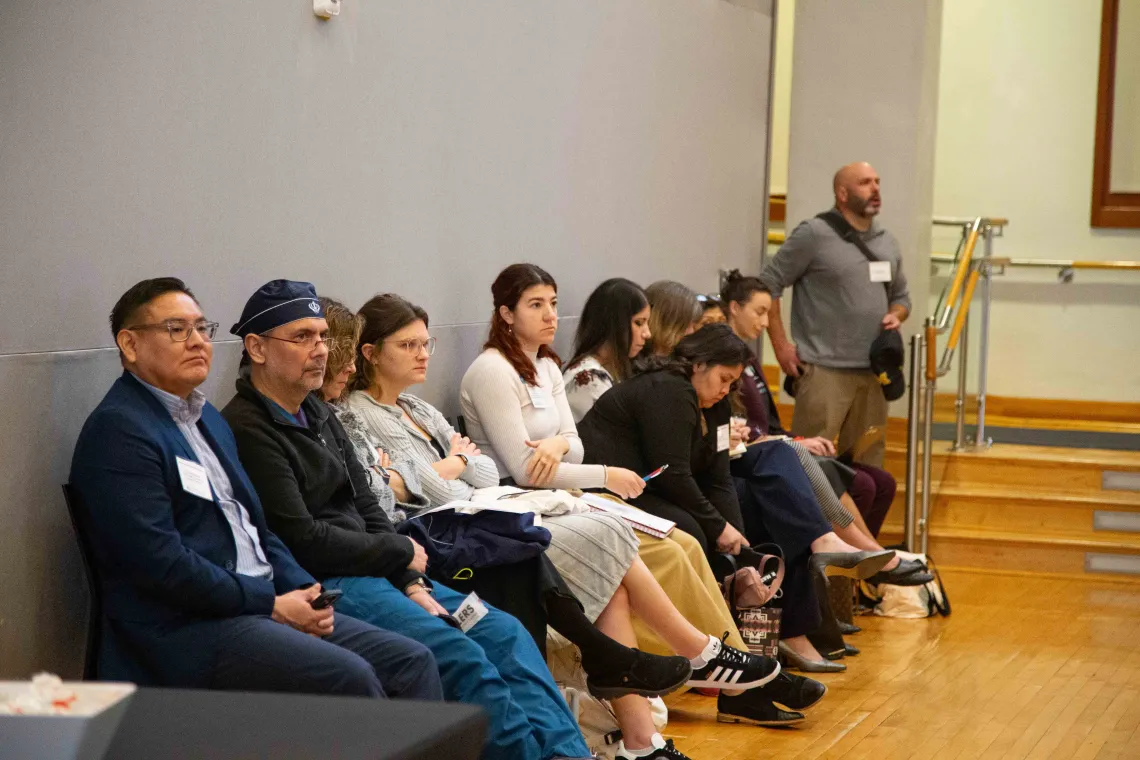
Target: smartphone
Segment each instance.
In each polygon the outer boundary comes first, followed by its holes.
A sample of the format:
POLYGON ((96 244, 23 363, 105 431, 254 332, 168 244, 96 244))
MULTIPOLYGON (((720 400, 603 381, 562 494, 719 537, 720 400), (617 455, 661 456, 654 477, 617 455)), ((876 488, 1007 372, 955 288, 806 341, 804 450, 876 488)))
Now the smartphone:
POLYGON ((323 590, 318 597, 311 602, 311 607, 315 610, 319 610, 334 606, 337 601, 343 596, 343 590, 336 588, 329 588, 323 590))
POLYGON ((647 483, 654 478, 660 475, 666 470, 667 470, 670 465, 666 464, 643 477, 643 481, 647 483))

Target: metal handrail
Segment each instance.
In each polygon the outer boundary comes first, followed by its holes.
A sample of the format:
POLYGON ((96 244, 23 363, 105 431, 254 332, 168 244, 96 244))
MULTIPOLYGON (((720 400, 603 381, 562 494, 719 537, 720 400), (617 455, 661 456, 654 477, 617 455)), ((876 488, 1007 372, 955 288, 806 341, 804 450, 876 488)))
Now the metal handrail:
POLYGON ((970 308, 979 284, 981 288, 980 362, 978 388, 978 421, 975 437, 977 448, 987 448, 990 443, 985 437, 985 402, 987 383, 989 322, 991 299, 990 283, 994 266, 1005 262, 993 258, 993 239, 1009 222, 1003 218, 976 217, 972 219, 935 218, 934 224, 959 226, 962 230, 963 242, 956 256, 940 255, 940 261, 953 264, 953 272, 935 314, 926 318, 923 330, 911 338, 911 379, 907 439, 905 539, 908 550, 926 553, 928 548, 928 528, 930 511, 934 401, 938 378, 948 373, 956 352, 961 348, 958 377, 955 451, 966 447, 965 426, 968 327, 970 308), (937 354, 937 337, 949 329, 949 335, 940 363, 937 354), (983 242, 982 256, 974 257, 979 239, 983 242), (921 512, 918 505, 921 490, 921 512))
POLYGON ((948 285, 948 292, 942 303, 942 315, 936 315, 935 326, 939 333, 944 332, 947 328, 951 314, 954 312, 954 305, 968 273, 972 265, 974 251, 983 222, 982 217, 973 219, 968 229, 965 246, 960 255, 959 260, 952 279, 948 285))
MULTIPOLYGON (((1046 259, 1004 258, 999 262, 1003 266, 1034 268, 1065 269, 1120 270, 1140 271, 1140 261, 1107 260, 1101 261, 1046 259)), ((954 254, 936 253, 931 253, 931 260, 938 263, 953 263, 958 260, 954 254)))

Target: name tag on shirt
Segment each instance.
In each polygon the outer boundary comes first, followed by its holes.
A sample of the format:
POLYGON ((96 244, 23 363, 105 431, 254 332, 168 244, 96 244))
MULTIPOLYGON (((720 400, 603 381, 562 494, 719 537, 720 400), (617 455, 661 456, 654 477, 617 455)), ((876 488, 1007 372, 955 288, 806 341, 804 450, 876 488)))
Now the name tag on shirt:
POLYGON ((889 261, 874 261, 869 263, 870 282, 885 283, 892 281, 891 265, 889 261))
POLYGON ((717 451, 727 451, 730 446, 730 437, 729 424, 725 423, 717 427, 717 451))
POLYGON ((488 614, 488 609, 481 601, 475 592, 471 592, 464 600, 454 614, 455 619, 459 622, 461 630, 466 633, 484 617, 488 614))
POLYGON ((203 465, 176 456, 176 461, 182 486, 185 491, 197 497, 212 501, 213 497, 206 470, 203 465))
POLYGON ((545 409, 551 406, 552 399, 548 395, 546 391, 542 388, 537 386, 525 385, 532 405, 536 409, 545 409))

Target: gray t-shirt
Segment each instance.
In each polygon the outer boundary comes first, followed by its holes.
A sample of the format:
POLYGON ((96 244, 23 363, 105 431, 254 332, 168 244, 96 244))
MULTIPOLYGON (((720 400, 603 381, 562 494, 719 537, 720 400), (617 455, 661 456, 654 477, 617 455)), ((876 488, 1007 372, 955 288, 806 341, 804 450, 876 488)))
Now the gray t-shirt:
POLYGON ((760 274, 760 278, 770 289, 774 298, 779 298, 785 288, 795 287, 790 320, 792 340, 796 343, 801 361, 833 368, 869 368, 869 350, 881 327, 881 322, 891 305, 911 306, 898 243, 894 236, 875 223, 860 236, 878 260, 890 263, 891 282, 871 282, 871 264, 856 245, 843 240, 825 220, 812 218, 799 224, 760 274))

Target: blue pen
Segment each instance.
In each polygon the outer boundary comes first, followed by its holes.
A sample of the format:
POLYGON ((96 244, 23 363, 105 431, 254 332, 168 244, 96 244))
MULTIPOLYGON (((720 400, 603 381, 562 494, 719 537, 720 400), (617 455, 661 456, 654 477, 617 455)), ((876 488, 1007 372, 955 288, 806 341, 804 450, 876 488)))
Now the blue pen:
POLYGON ((647 475, 643 477, 643 481, 647 483, 647 482, 663 473, 670 465, 666 464, 647 475))

